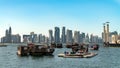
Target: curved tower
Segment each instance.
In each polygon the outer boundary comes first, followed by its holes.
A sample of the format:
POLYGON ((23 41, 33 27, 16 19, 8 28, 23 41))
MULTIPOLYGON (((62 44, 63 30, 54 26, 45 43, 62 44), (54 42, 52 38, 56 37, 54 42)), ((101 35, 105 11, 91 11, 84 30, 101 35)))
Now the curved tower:
POLYGON ((60 31, 59 27, 55 27, 54 40, 56 44, 59 44, 60 42, 60 31))

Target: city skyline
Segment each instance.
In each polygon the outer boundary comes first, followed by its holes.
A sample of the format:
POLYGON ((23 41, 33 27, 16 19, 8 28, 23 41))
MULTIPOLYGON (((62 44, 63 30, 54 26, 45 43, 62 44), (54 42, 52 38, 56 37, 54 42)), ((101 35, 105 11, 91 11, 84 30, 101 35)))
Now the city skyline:
MULTIPOLYGON (((87 33, 86 35, 84 32, 79 33, 81 32, 79 31, 74 31, 67 29, 68 30, 64 29, 67 27, 63 27, 62 29, 61 36, 60 35, 60 28, 58 27, 53 28, 55 29, 55 31, 51 30, 51 28, 48 33, 49 33, 49 36, 48 37, 42 34, 37 34, 33 32, 31 32, 28 34, 24 34, 21 36, 18 34, 12 34, 12 29, 10 26, 8 30, 7 28, 5 32, 6 35, 1 38, 1 43, 20 43, 21 42, 26 43, 30 42, 35 43, 42 43, 40 44, 47 43, 55 43, 53 42, 57 43, 61 43, 65 44, 65 43, 69 44, 74 43, 81 43, 92 42, 96 42, 96 44, 99 40, 100 43, 102 40, 102 38, 97 35, 90 34, 92 35, 91 38, 95 39, 90 41, 89 37, 91 36, 87 33), (54 32, 54 35, 53 33, 54 32), (95 40, 96 38, 96 41, 95 40)), ((117 32, 113 32, 111 35, 115 34, 117 32)))
MULTIPOLYGON (((76 30, 78 31, 97 35, 101 37, 101 34, 103 30, 103 23, 108 22, 106 21, 110 22, 110 31, 117 31, 119 34, 120 32, 118 32, 120 28, 119 26, 120 19, 119 21, 120 16, 119 11, 120 13, 120 8, 119 10, 120 5, 120 1, 118 0, 96 0, 98 1, 92 0, 0 0, 0 14, 1 12, 0 19, 0 28, 1 26, 0 33, 0 37, 4 36, 5 34, 5 30, 10 26, 11 26, 13 30, 12 33, 14 34, 18 34, 22 35, 25 34, 29 34, 30 32, 34 32, 38 34, 43 34, 49 36, 48 31, 50 29, 54 30, 54 27, 60 27, 60 31, 64 25, 68 29, 75 31, 76 30)), ((61 31, 60 32, 61 34, 61 31)))

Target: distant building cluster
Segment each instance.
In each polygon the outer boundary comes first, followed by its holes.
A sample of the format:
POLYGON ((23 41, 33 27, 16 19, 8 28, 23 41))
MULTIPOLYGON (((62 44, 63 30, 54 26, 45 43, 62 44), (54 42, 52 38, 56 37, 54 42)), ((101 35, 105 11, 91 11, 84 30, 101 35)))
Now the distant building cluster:
POLYGON ((21 41, 21 36, 19 34, 13 35, 12 34, 12 30, 10 26, 9 29, 6 30, 5 35, 5 36, 1 38, 1 43, 20 43, 21 41))
POLYGON ((9 29, 10 30, 6 30, 5 35, 5 36, 1 38, 1 43, 22 43, 20 42, 26 43, 33 42, 31 43, 36 43, 47 44, 54 43, 58 44, 60 43, 65 44, 80 43, 80 44, 83 43, 101 43, 103 42, 102 38, 101 38, 96 35, 91 34, 91 35, 83 33, 85 32, 75 31, 73 32, 72 30, 68 29, 67 29, 64 27, 63 26, 61 32, 59 27, 55 27, 54 30, 54 31, 50 29, 49 31, 48 29, 49 36, 47 37, 44 35, 40 34, 36 34, 33 32, 32 32, 29 34, 24 34, 22 37, 23 40, 21 42, 21 36, 18 34, 14 35, 12 34, 12 30, 10 26, 9 29))
POLYGON ((65 27, 62 27, 61 36, 60 38, 60 28, 59 27, 55 27, 54 35, 53 36, 53 31, 51 30, 49 30, 49 38, 48 36, 49 40, 48 38, 49 43, 55 43, 60 44, 58 43, 67 44, 78 43, 82 44, 83 43, 102 43, 103 41, 101 40, 103 39, 97 36, 95 36, 91 34, 90 38, 89 35, 84 33, 85 32, 80 33, 80 31, 74 31, 74 34, 72 30, 68 29, 67 28, 67 31, 65 27))
POLYGON ((109 32, 109 22, 105 22, 107 23, 104 23, 103 28, 102 39, 103 37, 103 42, 108 43, 106 42, 113 43, 120 43, 120 33, 119 35, 117 31, 111 32, 109 32))
MULTIPOLYGON (((108 42, 111 43, 120 43, 120 33, 119 35, 117 31, 112 31, 114 32, 109 32, 109 37, 108 35, 109 39, 108 42)), ((104 33, 102 33, 102 37, 104 38, 104 33)), ((105 42, 105 41, 104 40, 104 42, 105 42)))
POLYGON ((40 44, 48 43, 48 37, 47 37, 44 35, 40 34, 38 35, 33 32, 31 32, 30 35, 23 35, 23 43, 30 43, 28 42, 35 43, 42 43, 40 44))
POLYGON ((91 35, 90 37, 89 35, 84 33, 85 32, 80 33, 80 31, 74 31, 74 34, 72 30, 68 29, 67 28, 67 31, 65 27, 62 27, 62 30, 60 34, 60 28, 59 27, 55 27, 54 30, 54 31, 50 29, 49 31, 48 29, 49 35, 47 38, 45 35, 40 34, 38 35, 33 33, 35 32, 31 32, 30 35, 23 35, 23 42, 26 43, 31 42, 36 43, 40 43, 45 44, 43 43, 47 44, 46 43, 48 44, 53 43, 59 44, 60 43, 65 44, 80 43, 102 43, 102 39, 99 37, 92 34, 91 35))

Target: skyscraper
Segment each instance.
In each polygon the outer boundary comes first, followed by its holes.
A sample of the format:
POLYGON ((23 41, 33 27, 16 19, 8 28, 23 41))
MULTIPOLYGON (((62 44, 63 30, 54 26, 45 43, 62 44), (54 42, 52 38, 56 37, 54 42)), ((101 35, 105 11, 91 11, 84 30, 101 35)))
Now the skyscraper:
POLYGON ((90 37, 90 42, 93 43, 93 34, 91 34, 90 37))
POLYGON ((6 35, 4 36, 8 36, 9 32, 8 34, 8 30, 6 30, 6 35))
POLYGON ((9 34, 12 34, 12 30, 10 26, 9 29, 9 34))
POLYGON ((37 34, 34 34, 34 32, 31 32, 30 35, 30 42, 34 43, 38 42, 37 38, 37 34))
POLYGON ((109 42, 109 36, 111 35, 109 34, 109 22, 107 22, 103 24, 103 40, 104 42, 109 42), (106 24, 107 24, 107 25, 106 24), (106 25, 106 26, 105 25, 106 25))
POLYGON ((80 43, 80 32, 78 31, 74 31, 74 43, 80 43))
POLYGON ((107 23, 107 42, 109 42, 109 22, 105 22, 107 23))
POLYGON ((73 43, 72 32, 73 31, 68 29, 67 31, 66 38, 66 43, 71 43, 69 44, 73 43))
POLYGON ((98 43, 98 36, 93 36, 93 41, 94 43, 98 43))
POLYGON ((21 41, 21 36, 18 34, 14 35, 12 35, 11 38, 11 42, 14 43, 20 43, 21 41))
POLYGON ((7 29, 5 34, 6 34, 4 41, 6 43, 11 43, 12 41, 11 40, 12 30, 10 26, 8 31, 7 29))
POLYGON ((23 43, 29 43, 30 39, 30 35, 23 35, 23 43))
POLYGON ((82 38, 85 38, 85 33, 82 32, 82 38))
POLYGON ((39 34, 38 38, 38 42, 41 43, 42 41, 42 34, 39 34))
POLYGON ((45 37, 45 44, 48 44, 49 42, 49 41, 48 37, 45 37))
POLYGON ((83 43, 85 39, 85 33, 82 32, 80 35, 80 43, 83 43))
POLYGON ((42 39, 41 43, 44 44, 45 43, 45 39, 46 39, 45 35, 42 35, 42 37, 41 41, 42 39))
POLYGON ((49 30, 49 43, 52 43, 53 41, 53 31, 51 30, 49 30))
POLYGON ((9 32, 7 28, 6 33, 6 34, 3 40, 5 42, 3 43, 8 43, 8 40, 9 32))
POLYGON ((62 27, 62 37, 61 35, 62 39, 62 43, 66 43, 66 38, 65 31, 65 27, 62 27))
POLYGON ((11 39, 12 31, 11 27, 9 27, 8 36, 8 43, 11 43, 13 41, 11 39))
POLYGON ((102 35, 103 41, 104 42, 106 42, 106 27, 104 22, 103 27, 103 35, 102 33, 103 37, 102 35))
POLYGON ((2 37, 2 41, 0 42, 7 43, 20 43, 21 41, 21 36, 19 34, 13 35, 12 34, 12 30, 10 26, 9 29, 8 28, 5 32, 5 37, 2 37))
POLYGON ((89 35, 87 34, 85 38, 85 42, 88 43, 89 43, 89 35))
POLYGON ((54 39, 55 43, 60 43, 60 31, 59 27, 55 27, 54 39))

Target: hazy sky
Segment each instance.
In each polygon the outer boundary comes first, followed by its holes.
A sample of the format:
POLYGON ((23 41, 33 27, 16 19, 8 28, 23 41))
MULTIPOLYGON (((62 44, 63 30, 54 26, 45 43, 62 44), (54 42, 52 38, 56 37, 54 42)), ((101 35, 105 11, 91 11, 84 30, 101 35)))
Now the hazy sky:
POLYGON ((38 34, 42 33, 43 34, 48 35, 48 31, 49 29, 53 29, 53 31, 55 26, 61 27, 60 28, 61 30, 63 25, 67 28, 65 29, 70 29, 74 31, 77 30, 81 32, 90 33, 90 34, 93 33, 93 34, 101 36, 101 33, 103 29, 103 23, 109 21, 110 23, 110 31, 115 31, 115 30, 119 32, 120 30, 120 0, 0 0, 0 36, 4 36, 5 32, 5 30, 9 28, 10 25, 12 28, 12 33, 15 34, 28 34, 33 31, 38 34))

